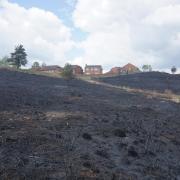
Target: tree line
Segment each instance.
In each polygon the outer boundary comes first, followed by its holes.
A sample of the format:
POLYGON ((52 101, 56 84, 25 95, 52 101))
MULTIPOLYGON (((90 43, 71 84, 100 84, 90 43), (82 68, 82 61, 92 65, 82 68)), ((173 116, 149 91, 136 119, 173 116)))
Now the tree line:
MULTIPOLYGON (((0 59, 0 67, 15 67, 15 68, 19 69, 23 66, 26 66, 28 62, 27 58, 27 54, 25 48, 21 44, 17 46, 16 45, 14 52, 10 54, 10 57, 6 56, 0 59)), ((152 66, 147 64, 146 64, 142 66, 143 73, 144 72, 151 72, 152 70, 152 66)), ((65 69, 64 74, 65 76, 68 73, 72 74, 71 70, 72 71, 70 67, 72 66, 70 64, 66 64, 64 68, 65 69)), ((39 62, 34 62, 32 66, 32 69, 39 68, 40 66, 39 62)), ((177 71, 177 69, 174 65, 171 69, 172 74, 175 74, 177 71)), ((41 67, 46 66, 46 65, 44 62, 41 67)))
MULTIPOLYGON (((147 64, 148 65, 143 65, 142 68, 143 72, 151 72, 152 70, 152 66, 147 64)), ((177 72, 177 69, 174 65, 171 69, 171 73, 174 74, 177 72)))

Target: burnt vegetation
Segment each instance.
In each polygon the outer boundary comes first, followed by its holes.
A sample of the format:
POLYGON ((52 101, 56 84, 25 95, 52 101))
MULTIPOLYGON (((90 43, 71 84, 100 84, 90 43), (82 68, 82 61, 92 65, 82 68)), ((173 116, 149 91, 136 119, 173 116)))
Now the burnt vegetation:
MULTIPOLYGON (((87 180, 91 179, 96 180, 117 180, 121 179, 125 180, 154 179, 178 179, 180 172, 180 120, 180 104, 156 98, 149 99, 141 94, 135 94, 124 91, 92 84, 76 79, 67 80, 62 78, 53 78, 0 69, 0 74, 0 175, 0 179, 27 180, 36 179, 40 180, 48 179, 87 180)), ((175 91, 179 94, 178 87, 175 91)))
POLYGON ((136 88, 138 89, 151 90, 159 92, 172 91, 173 93, 180 94, 180 75, 178 74, 171 75, 167 73, 155 72, 145 72, 143 73, 131 74, 124 76, 109 77, 103 78, 96 78, 96 80, 97 80, 114 85, 125 87, 136 88))

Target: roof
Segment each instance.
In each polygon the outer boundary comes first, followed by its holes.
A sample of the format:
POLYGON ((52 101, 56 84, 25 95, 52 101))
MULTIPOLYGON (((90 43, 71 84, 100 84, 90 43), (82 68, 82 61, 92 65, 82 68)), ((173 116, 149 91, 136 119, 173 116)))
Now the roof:
POLYGON ((62 68, 61 67, 56 65, 51 65, 53 66, 44 66, 39 69, 42 71, 49 71, 58 70, 62 70, 62 68))
POLYGON ((138 69, 139 68, 134 65, 130 63, 129 63, 123 67, 121 68, 123 69, 134 68, 138 69))
POLYGON ((110 71, 105 74, 120 74, 120 73, 122 70, 122 68, 120 67, 113 67, 110 71))
POLYGON ((72 68, 81 68, 82 70, 82 67, 78 65, 71 65, 72 68))
POLYGON ((102 66, 100 65, 86 65, 85 69, 86 68, 101 68, 102 70, 102 66))
POLYGON ((121 70, 123 68, 121 67, 114 67, 110 70, 112 71, 113 70, 121 70))

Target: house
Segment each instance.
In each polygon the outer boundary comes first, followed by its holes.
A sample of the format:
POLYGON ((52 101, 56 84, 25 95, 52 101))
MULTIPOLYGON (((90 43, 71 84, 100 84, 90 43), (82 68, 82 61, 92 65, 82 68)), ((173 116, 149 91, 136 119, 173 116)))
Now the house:
POLYGON ((115 67, 113 68, 108 72, 105 74, 114 75, 120 75, 122 72, 122 68, 120 67, 115 67))
POLYGON ((134 65, 130 63, 129 63, 123 67, 122 66, 122 70, 121 70, 123 74, 129 74, 136 73, 140 72, 139 68, 134 65))
POLYGON ((108 75, 115 75, 126 74, 130 74, 140 72, 139 68, 135 66, 132 64, 129 63, 123 67, 116 67, 112 68, 109 72, 105 73, 108 75))
POLYGON ((35 69, 38 71, 52 73, 57 73, 62 72, 63 68, 60 68, 62 67, 55 65, 51 65, 53 66, 45 66, 35 69))
POLYGON ((85 74, 88 75, 101 75, 103 73, 103 69, 101 65, 86 65, 85 68, 85 74))
POLYGON ((73 73, 75 75, 83 75, 83 70, 81 66, 75 65, 70 66, 72 67, 73 73))

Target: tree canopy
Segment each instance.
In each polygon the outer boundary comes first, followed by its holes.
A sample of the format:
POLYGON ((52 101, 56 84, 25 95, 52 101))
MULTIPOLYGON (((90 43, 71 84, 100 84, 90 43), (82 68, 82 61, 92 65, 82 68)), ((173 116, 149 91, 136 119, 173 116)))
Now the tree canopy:
POLYGON ((0 67, 9 67, 10 66, 10 62, 9 64, 8 60, 9 59, 8 56, 4 56, 1 60, 0 58, 0 67))
POLYGON ((39 62, 34 62, 32 66, 32 69, 36 69, 40 67, 40 66, 39 62))
POLYGON ((11 56, 8 60, 10 64, 14 66, 18 69, 22 67, 20 66, 24 66, 26 65, 28 61, 27 60, 27 55, 23 46, 24 45, 19 45, 15 47, 15 50, 12 54, 11 52, 11 56))
POLYGON ((152 66, 150 65, 143 65, 142 68, 144 72, 151 72, 152 70, 152 66))
POLYGON ((177 70, 177 69, 174 65, 171 69, 172 74, 175 74, 177 70))
POLYGON ((71 64, 67 63, 64 67, 64 68, 61 74, 62 76, 63 77, 67 79, 72 79, 73 77, 73 70, 71 64))
POLYGON ((44 67, 46 67, 46 63, 44 61, 41 66, 44 67))

